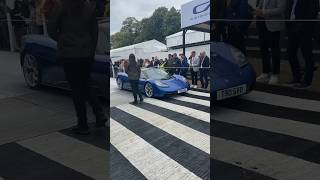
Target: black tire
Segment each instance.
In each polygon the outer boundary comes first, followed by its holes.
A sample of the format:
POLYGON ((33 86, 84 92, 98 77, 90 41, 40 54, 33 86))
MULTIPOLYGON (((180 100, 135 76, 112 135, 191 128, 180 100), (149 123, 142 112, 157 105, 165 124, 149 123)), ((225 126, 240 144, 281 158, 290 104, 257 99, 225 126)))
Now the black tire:
POLYGON ((24 77, 27 86, 33 89, 39 89, 41 86, 41 79, 39 66, 36 57, 31 54, 27 52, 23 54, 21 64, 24 77))
POLYGON ((121 78, 117 78, 117 84, 119 89, 122 90, 123 90, 123 84, 122 80, 119 79, 121 78))
POLYGON ((154 93, 153 87, 151 83, 148 82, 148 84, 147 82, 144 88, 145 95, 150 98, 151 97, 153 97, 154 93))

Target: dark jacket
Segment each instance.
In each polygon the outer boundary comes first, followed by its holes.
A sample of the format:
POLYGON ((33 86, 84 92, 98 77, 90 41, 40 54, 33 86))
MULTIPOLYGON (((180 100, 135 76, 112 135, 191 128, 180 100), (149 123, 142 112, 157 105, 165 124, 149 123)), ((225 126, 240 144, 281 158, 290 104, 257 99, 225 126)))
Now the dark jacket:
POLYGON ((181 67, 183 67, 181 70, 181 74, 183 74, 187 73, 189 65, 187 58, 185 57, 181 62, 181 67))
POLYGON ((139 65, 137 64, 133 64, 129 63, 128 68, 127 66, 126 72, 128 76, 128 79, 131 80, 138 80, 140 79, 141 69, 139 65))
MULTIPOLYGON (((295 19, 298 20, 315 19, 319 11, 319 0, 298 0, 297 4, 295 8, 295 19)), ((290 19, 293 5, 294 1, 292 0, 288 0, 287 5, 286 15, 286 19, 290 19)))
POLYGON ((199 69, 201 70, 199 71, 209 71, 208 67, 210 67, 210 60, 208 56, 204 57, 202 60, 200 57, 200 65, 201 68, 201 66, 202 64, 202 68, 199 69))
POLYGON ((94 57, 95 52, 97 44, 98 32, 98 27, 97 20, 95 14, 95 5, 86 0, 61 0, 56 3, 54 7, 54 11, 51 11, 48 16, 48 32, 51 37, 57 41, 58 45, 58 53, 60 57, 71 58, 79 58, 94 57))
MULTIPOLYGON (((229 20, 245 20, 250 18, 248 0, 231 0, 230 4, 229 6, 225 8, 225 18, 229 20)), ((248 22, 240 21, 228 21, 227 24, 228 25, 238 29, 238 30, 242 31, 246 31, 246 30, 248 26, 248 22)))

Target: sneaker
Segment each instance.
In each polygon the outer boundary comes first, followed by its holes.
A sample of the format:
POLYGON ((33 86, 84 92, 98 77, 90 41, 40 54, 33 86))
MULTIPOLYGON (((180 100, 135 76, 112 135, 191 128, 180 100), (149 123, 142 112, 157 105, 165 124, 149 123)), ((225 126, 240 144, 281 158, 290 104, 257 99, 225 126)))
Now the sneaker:
POLYGON ((274 85, 278 84, 279 80, 279 79, 278 75, 272 75, 271 78, 270 78, 268 83, 272 85, 274 85))
POLYGON ((269 75, 265 73, 263 73, 258 77, 256 79, 257 82, 268 83, 269 81, 269 75))
POLYGON ((195 84, 193 88, 197 88, 197 84, 196 86, 195 84))
POLYGON ((300 83, 302 84, 294 85, 294 88, 301 89, 307 89, 311 87, 311 84, 305 83, 300 83))
POLYGON ((137 103, 138 105, 138 101, 133 101, 132 104, 136 105, 137 103))

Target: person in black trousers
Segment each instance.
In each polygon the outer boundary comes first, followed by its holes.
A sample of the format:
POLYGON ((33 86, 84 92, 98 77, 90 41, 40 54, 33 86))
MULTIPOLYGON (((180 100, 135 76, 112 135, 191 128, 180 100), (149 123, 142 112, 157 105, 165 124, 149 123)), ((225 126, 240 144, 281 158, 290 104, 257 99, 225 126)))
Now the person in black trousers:
POLYGON ((131 85, 132 90, 134 98, 134 100, 133 104, 137 104, 138 102, 137 95, 139 96, 140 100, 140 102, 143 102, 143 98, 141 93, 139 89, 139 81, 141 73, 141 71, 140 67, 137 63, 134 54, 130 54, 129 57, 129 63, 127 68, 126 71, 127 75, 128 73, 128 78, 131 85))
POLYGON ((91 66, 93 62, 97 43, 98 31, 98 26, 95 14, 95 7, 87 1, 83 0, 66 0, 62 1, 57 1, 54 5, 54 11, 48 12, 48 31, 50 36, 57 41, 58 47, 58 56, 64 68, 66 78, 72 90, 72 97, 78 120, 78 124, 72 129, 78 134, 86 135, 90 133, 87 121, 86 102, 89 102, 93 109, 96 119, 96 127, 105 127, 107 119, 99 100, 95 95, 92 88, 90 88, 90 78, 91 66))
POLYGON ((283 21, 286 7, 286 0, 257 0, 257 7, 256 11, 257 21, 256 23, 259 35, 261 53, 262 57, 262 73, 257 79, 258 82, 262 82, 272 84, 278 84, 278 82, 280 71, 280 58, 281 54, 280 47, 280 36, 281 30, 283 30, 285 25, 283 21), (270 47, 271 53, 269 50, 270 47))
POLYGON ((313 53, 312 55, 313 47, 313 40, 312 42, 313 35, 313 31, 315 22, 305 21, 306 20, 315 20, 317 16, 319 9, 319 0, 288 0, 286 14, 286 19, 290 20, 292 21, 287 22, 288 44, 288 50, 289 60, 292 72, 293 78, 288 84, 292 85, 297 88, 307 88, 311 86, 315 69, 314 64, 313 53), (301 48, 302 53, 305 63, 305 71, 303 81, 302 78, 301 69, 300 64, 297 57, 298 49, 301 48))
POLYGON ((190 56, 189 58, 189 62, 191 74, 192 83, 191 87, 193 88, 197 88, 198 80, 199 63, 199 59, 196 56, 196 52, 194 51, 192 51, 190 56))
POLYGON ((209 82, 208 81, 208 75, 210 64, 210 60, 208 56, 207 56, 205 52, 201 52, 200 55, 200 79, 202 87, 203 88, 207 89, 208 87, 209 82))

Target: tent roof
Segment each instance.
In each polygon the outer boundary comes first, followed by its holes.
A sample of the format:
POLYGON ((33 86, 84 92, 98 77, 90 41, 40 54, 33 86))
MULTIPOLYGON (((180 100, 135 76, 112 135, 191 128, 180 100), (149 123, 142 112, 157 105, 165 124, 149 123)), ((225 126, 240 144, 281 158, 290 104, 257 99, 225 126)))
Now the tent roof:
POLYGON ((136 44, 135 44, 128 46, 123 47, 111 50, 111 53, 115 53, 119 52, 124 51, 135 49, 145 49, 145 51, 153 52, 156 51, 162 51, 167 49, 166 45, 156 40, 151 40, 136 44))

